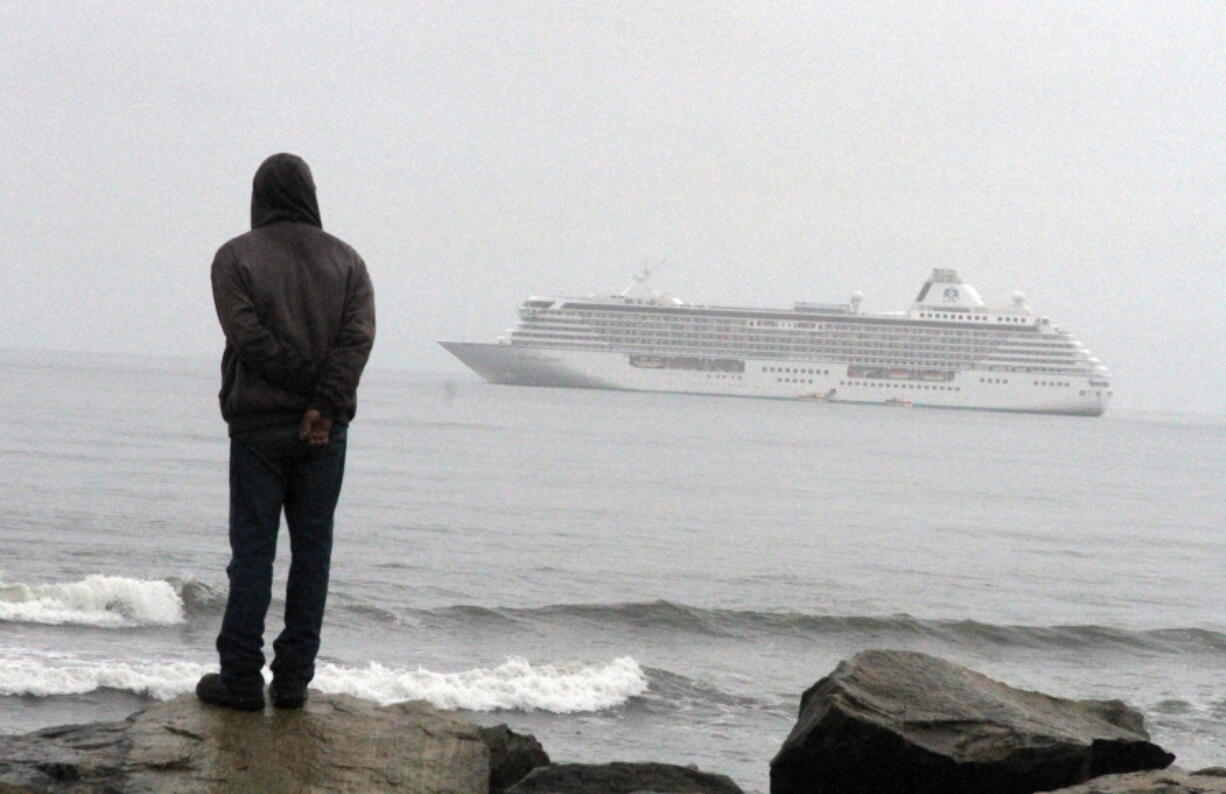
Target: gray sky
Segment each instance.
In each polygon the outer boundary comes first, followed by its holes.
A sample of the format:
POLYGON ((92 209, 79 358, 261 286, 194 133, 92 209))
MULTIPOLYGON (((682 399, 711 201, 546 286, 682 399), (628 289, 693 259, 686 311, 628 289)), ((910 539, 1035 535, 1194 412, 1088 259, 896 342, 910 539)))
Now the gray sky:
POLYGON ((493 341, 528 294, 619 291, 644 261, 658 260, 656 286, 692 302, 784 306, 795 300, 836 301, 862 289, 868 311, 905 309, 932 266, 955 266, 992 303, 1023 289, 1033 308, 1073 331, 1113 370, 1119 407, 1226 412, 1226 3, 981 2, 969 3, 666 2, 34 3, 0 0, 0 139, 3 155, 0 215, 0 346, 215 356, 222 348, 208 287, 208 267, 217 245, 247 229, 250 178, 264 155, 287 150, 304 156, 315 171, 325 228, 354 244, 371 266, 381 318, 373 366, 463 371, 433 340, 493 341))

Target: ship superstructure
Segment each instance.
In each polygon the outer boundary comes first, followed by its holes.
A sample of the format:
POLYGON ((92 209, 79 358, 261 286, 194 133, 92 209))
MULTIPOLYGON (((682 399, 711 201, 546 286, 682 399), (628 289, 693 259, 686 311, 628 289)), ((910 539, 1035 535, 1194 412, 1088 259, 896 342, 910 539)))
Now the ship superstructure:
POLYGON ((845 304, 796 303, 791 310, 692 305, 654 290, 645 271, 622 294, 598 297, 531 297, 521 305, 519 323, 494 344, 446 342, 440 343, 485 379, 495 383, 679 392, 796 399, 820 394, 822 402, 851 402, 1090 415, 1102 415, 1112 395, 1108 372, 1071 334, 1030 311, 1022 293, 1013 293, 1011 305, 991 307, 951 269, 933 270, 911 307, 902 313, 861 312, 862 297, 858 292, 845 304))

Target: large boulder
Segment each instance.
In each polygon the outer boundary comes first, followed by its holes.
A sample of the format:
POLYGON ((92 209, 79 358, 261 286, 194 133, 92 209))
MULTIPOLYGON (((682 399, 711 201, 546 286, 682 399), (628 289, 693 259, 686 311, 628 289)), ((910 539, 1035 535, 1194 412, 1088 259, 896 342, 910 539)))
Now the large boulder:
POLYGON ((516 785, 507 790, 506 794, 633 794, 637 792, 650 792, 654 794, 743 794, 742 790, 727 776, 703 772, 693 768, 659 763, 624 763, 616 762, 602 765, 580 764, 558 764, 536 769, 516 785))
POLYGON ((348 696, 314 693, 301 711, 266 710, 262 713, 246 713, 204 705, 191 695, 151 706, 122 721, 50 728, 19 736, 0 736, 0 791, 94 794, 121 792, 183 793, 208 791, 277 793, 318 792, 411 792, 415 794, 487 794, 489 778, 489 752, 476 725, 417 701, 383 707, 348 696))
POLYGON ((505 723, 493 726, 480 728, 481 735, 490 751, 490 794, 499 794, 523 778, 535 768, 549 765, 551 761, 541 744, 531 735, 514 733, 505 723))
POLYGON ((870 650, 844 662, 803 694, 798 721, 771 764, 771 794, 1030 794, 1076 784, 1104 774, 1166 768, 1175 757, 1148 741, 1141 714, 1118 701, 1073 701, 1013 688, 945 660, 915 652, 870 650))
POLYGON ((1055 794, 1226 794, 1226 770, 1217 768, 1190 773, 1174 772, 1165 770, 1103 776, 1073 787, 1060 789, 1055 794))

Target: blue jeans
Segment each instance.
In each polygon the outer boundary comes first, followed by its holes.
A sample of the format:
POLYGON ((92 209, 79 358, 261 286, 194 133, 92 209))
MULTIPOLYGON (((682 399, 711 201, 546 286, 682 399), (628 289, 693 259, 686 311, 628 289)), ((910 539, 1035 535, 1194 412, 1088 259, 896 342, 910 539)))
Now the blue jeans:
POLYGON ((285 426, 244 432, 230 439, 230 541, 232 557, 227 569, 230 587, 223 623, 216 645, 220 658, 221 678, 234 691, 262 687, 264 621, 271 598, 272 575, 282 508, 288 525, 292 559, 287 584, 284 629, 273 644, 275 658, 270 667, 274 678, 291 686, 305 685, 313 678, 328 587, 333 529, 333 516, 342 484, 346 444, 346 427, 333 427, 329 445, 312 447, 297 437, 297 427, 285 426))

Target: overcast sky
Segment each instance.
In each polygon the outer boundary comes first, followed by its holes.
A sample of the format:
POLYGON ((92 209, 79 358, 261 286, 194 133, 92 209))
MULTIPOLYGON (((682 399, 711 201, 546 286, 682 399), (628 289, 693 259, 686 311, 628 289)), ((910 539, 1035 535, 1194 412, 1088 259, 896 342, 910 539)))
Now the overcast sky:
POLYGON ((304 156, 314 169, 325 227, 363 253, 375 280, 380 326, 373 366, 466 373, 434 340, 491 341, 515 320, 517 303, 530 294, 619 292, 644 262, 656 262, 656 286, 691 302, 788 307, 794 300, 841 301, 858 288, 869 311, 903 310, 933 266, 955 267, 992 303, 1023 289, 1033 309, 1072 331, 1112 369, 1119 407, 1223 412, 1226 404, 1226 3, 988 2, 448 2, 426 3, 0 2, 0 128, 3 158, 0 228, 0 346, 214 357, 222 348, 207 282, 215 248, 247 228, 250 177, 266 154, 287 150, 304 156))

